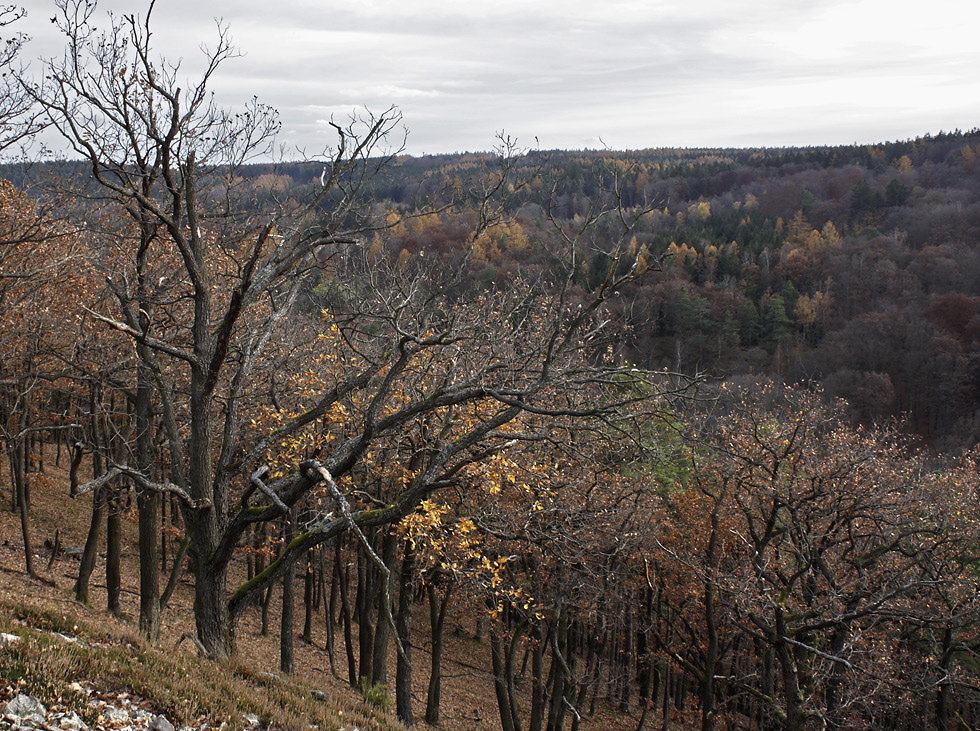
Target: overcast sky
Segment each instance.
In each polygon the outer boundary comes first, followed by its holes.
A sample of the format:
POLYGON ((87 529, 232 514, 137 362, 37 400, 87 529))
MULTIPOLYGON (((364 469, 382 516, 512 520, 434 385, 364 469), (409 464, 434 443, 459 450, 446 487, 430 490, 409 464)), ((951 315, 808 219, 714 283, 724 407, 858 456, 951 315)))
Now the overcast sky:
MULTIPOLYGON (((332 141, 325 125, 332 115, 341 119, 356 108, 380 111, 397 104, 409 131, 407 151, 414 154, 490 149, 502 129, 524 145, 548 149, 816 145, 879 142, 980 125, 980 9, 969 0, 684 0, 216 0, 158 0, 153 15, 158 50, 171 58, 182 57, 188 74, 202 56, 198 46, 215 42, 215 17, 226 24, 243 57, 227 61, 214 82, 219 100, 233 107, 254 95, 281 111, 284 143, 313 152, 332 141)), ((25 0, 29 15, 18 27, 33 36, 26 58, 62 54, 50 20, 55 13, 53 0, 25 0)), ((99 8, 144 13, 146 2, 103 0, 99 8)))

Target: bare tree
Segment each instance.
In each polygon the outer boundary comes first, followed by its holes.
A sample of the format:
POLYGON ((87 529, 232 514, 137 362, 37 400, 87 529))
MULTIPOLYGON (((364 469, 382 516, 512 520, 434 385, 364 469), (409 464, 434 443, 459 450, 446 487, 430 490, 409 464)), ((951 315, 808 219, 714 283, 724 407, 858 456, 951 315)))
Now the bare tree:
MULTIPOLYGON (((23 71, 21 65, 23 48, 30 38, 22 32, 15 32, 5 38, 0 36, 0 154, 23 141, 29 141, 41 127, 40 118, 40 108, 36 106, 34 97, 22 83, 23 71)), ((25 9, 13 4, 0 6, 0 29, 10 29, 27 14, 25 9)))
MULTIPOLYGON (((644 260, 623 261, 590 296, 574 295, 575 260, 602 220, 618 209, 615 194, 596 206, 578 231, 566 232, 553 256, 551 281, 517 281, 508 289, 463 302, 452 295, 461 268, 445 263, 374 258, 357 245, 382 229, 361 191, 400 149, 397 110, 331 125, 336 144, 327 150, 317 193, 311 204, 262 208, 242 196, 241 165, 270 152, 279 124, 274 111, 253 101, 238 115, 215 107, 208 89, 214 72, 236 53, 223 26, 195 84, 179 85, 180 66, 154 56, 150 17, 124 16, 97 31, 94 2, 59 0, 59 23, 68 41, 65 59, 48 61, 45 84, 28 87, 48 122, 89 165, 100 196, 126 214, 131 222, 108 279, 119 312, 96 314, 105 324, 132 337, 141 363, 136 435, 146 431, 149 417, 161 420, 171 459, 169 481, 153 476, 137 447, 130 463, 108 465, 110 475, 125 474, 143 491, 179 495, 194 557, 196 627, 201 645, 215 658, 233 654, 236 620, 257 594, 283 575, 302 552, 347 530, 363 538, 362 528, 399 521, 435 490, 452 487, 466 470, 522 440, 546 437, 549 419, 610 420, 646 401, 655 390, 623 388, 647 377, 606 357, 604 302, 649 267, 644 260), (280 519, 302 504, 314 512, 273 563, 228 596, 227 579, 235 548, 254 524, 280 519), (380 500, 364 502, 358 488, 377 468, 374 450, 412 443, 417 467, 380 500), (297 305, 311 275, 330 271, 334 296, 328 321, 319 321, 297 305), (289 394, 277 393, 273 371, 286 362, 298 363, 317 377, 289 394), (277 450, 293 461, 274 470, 264 465, 277 450), (281 418, 256 429, 253 415, 274 412, 281 418), (317 334, 329 340, 330 353, 316 361, 317 334), (523 422, 524 415, 534 415, 534 431, 523 422)), ((478 226, 482 230, 499 218, 492 198, 514 189, 515 158, 508 146, 497 159, 478 226)), ((620 216, 620 238, 609 239, 607 248, 625 253, 631 219, 620 216)))

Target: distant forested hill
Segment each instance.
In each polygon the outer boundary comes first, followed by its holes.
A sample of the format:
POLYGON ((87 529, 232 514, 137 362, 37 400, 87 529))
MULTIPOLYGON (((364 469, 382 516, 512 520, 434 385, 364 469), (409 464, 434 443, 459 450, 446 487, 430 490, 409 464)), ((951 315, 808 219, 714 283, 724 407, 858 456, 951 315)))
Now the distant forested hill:
MULTIPOLYGON (((403 220, 370 244, 393 258, 423 253, 470 257, 470 288, 490 290, 517 276, 548 271, 549 247, 566 231, 586 223, 596 194, 612 181, 626 210, 657 206, 641 220, 633 246, 651 266, 660 261, 664 274, 646 279, 619 298, 618 314, 624 326, 621 356, 636 363, 734 379, 761 374, 821 385, 828 394, 848 399, 855 419, 866 422, 904 417, 914 433, 950 446, 977 442, 980 431, 980 129, 876 145, 808 148, 605 151, 528 151, 519 163, 523 184, 506 197, 508 221, 469 241, 478 210, 410 217, 422 205, 466 201, 470 184, 493 157, 484 153, 397 158, 366 187, 378 207, 403 220)), ((259 206, 274 198, 287 207, 316 193, 323 165, 307 162, 246 166, 233 174, 259 206)), ((582 293, 603 285, 614 241, 603 239, 601 225, 580 252, 575 284, 582 293)), ((45 176, 31 169, 31 181, 87 174, 80 163, 48 164, 45 176)), ((23 169, 6 165, 1 174, 19 186, 26 180, 23 169)))

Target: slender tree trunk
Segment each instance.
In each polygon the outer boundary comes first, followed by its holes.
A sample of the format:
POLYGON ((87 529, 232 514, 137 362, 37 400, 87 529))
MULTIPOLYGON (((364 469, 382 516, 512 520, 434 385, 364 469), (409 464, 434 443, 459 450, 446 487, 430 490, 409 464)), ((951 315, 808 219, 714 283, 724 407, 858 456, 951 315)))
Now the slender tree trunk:
POLYGON ((256 535, 257 526, 253 525, 248 528, 246 535, 246 543, 251 542, 251 550, 248 550, 246 556, 246 575, 247 581, 251 581, 257 573, 256 566, 258 559, 255 549, 256 542, 256 535))
POLYGON ((935 714, 937 731, 949 731, 950 727, 951 703, 953 689, 950 674, 950 668, 953 656, 953 635, 951 626, 947 623, 943 633, 942 653, 940 663, 940 669, 944 672, 944 676, 940 683, 936 698, 935 714))
POLYGON ((625 612, 624 641, 624 648, 621 654, 620 662, 622 667, 620 681, 620 699, 619 708, 621 713, 628 714, 630 710, 632 681, 632 672, 633 664, 632 660, 633 636, 633 609, 628 607, 625 612))
POLYGON ((269 635, 269 616, 274 584, 266 589, 261 604, 261 623, 260 634, 264 637, 269 635))
POLYGON ((107 512, 106 547, 106 567, 107 607, 110 612, 117 616, 121 613, 120 599, 121 581, 121 506, 119 496, 115 495, 109 501, 109 508, 107 512))
POLYGON ((46 474, 45 463, 45 453, 44 451, 45 443, 42 432, 34 432, 33 442, 35 449, 33 452, 37 457, 36 471, 42 474, 46 474))
POLYGON ((430 674, 428 686, 425 720, 431 725, 438 725, 440 712, 441 680, 441 662, 444 643, 444 635, 445 621, 450 598, 455 583, 447 578, 445 592, 440 600, 435 586, 430 582, 426 587, 429 604, 429 609, 431 644, 430 674))
MULTIPOLYGON (((295 562, 290 561, 282 578, 282 602, 280 632, 280 671, 285 674, 292 674, 294 670, 294 622, 295 600, 294 592, 295 584, 295 562)), ((293 524, 291 517, 286 515, 283 533, 283 547, 288 546, 294 535, 293 524)))
POLYGON ((531 649, 532 681, 532 690, 531 707, 528 731, 541 731, 544 719, 544 712, 546 705, 546 692, 543 675, 544 665, 545 639, 541 625, 536 625, 533 632, 533 644, 531 649))
MULTIPOLYGON (((584 709, 588 688, 590 684, 588 679, 591 675, 596 659, 596 643, 593 631, 588 628, 583 628, 583 633, 588 631, 588 638, 585 643, 586 658, 584 664, 584 677, 579 683, 578 693, 574 701, 575 709, 584 709)), ((577 713, 572 724, 572 731, 579 731, 581 719, 581 713, 577 713)), ((643 715, 639 727, 642 728, 642 724, 645 719, 648 704, 645 694, 642 699, 643 715)))
POLYGON ((160 597, 160 607, 162 612, 166 607, 179 579, 180 574, 182 571, 182 565, 187 553, 190 542, 190 538, 186 536, 181 539, 177 548, 166 585, 160 597))
MULTIPOLYGON (((327 620, 332 627, 340 624, 341 620, 338 613, 339 602, 340 580, 341 573, 340 568, 337 564, 337 558, 335 555, 333 568, 330 574, 330 580, 329 599, 326 603, 327 620)), ((324 554, 328 548, 324 545, 324 554)))
POLYGON ((17 503, 20 509, 20 531, 24 541, 24 558, 28 576, 36 576, 34 569, 34 547, 31 543, 30 516, 30 508, 28 504, 28 492, 27 477, 18 465, 17 486, 17 503))
POLYGON ((10 510, 13 514, 19 511, 20 503, 14 464, 13 449, 12 444, 8 443, 6 449, 8 461, 8 465, 10 477, 10 510))
MULTIPOLYGON (((96 563, 102 519, 105 511, 107 491, 103 486, 93 491, 91 521, 79 568, 79 572, 74 588, 76 600, 84 604, 89 604, 89 582, 96 563)), ((93 478, 101 476, 103 472, 102 453, 99 444, 99 419, 96 415, 96 394, 94 386, 90 391, 90 400, 89 409, 92 416, 90 436, 93 445, 92 458, 92 468, 93 478)), ((73 446, 70 479, 73 486, 79 483, 77 474, 84 452, 81 444, 73 446)))
MULTIPOLYGON (((331 674, 337 677, 335 651, 335 640, 334 636, 335 628, 333 595, 335 586, 337 581, 337 567, 335 566, 331 572, 331 583, 330 600, 328 601, 324 597, 325 623, 325 629, 326 631, 324 648, 327 653, 330 665, 331 674)), ((325 546, 321 546, 321 580, 325 582, 325 566, 323 562, 325 553, 325 546)))
MULTIPOLYGON (((358 588, 355 605, 358 624, 358 646, 359 668, 357 688, 370 683, 373 672, 372 666, 374 642, 374 620, 378 581, 376 579, 374 567, 359 548, 357 556, 358 588)), ((369 541, 374 545, 374 536, 373 532, 367 536, 369 541)))
POLYGON ((589 715, 595 715, 595 707, 601 682, 601 674, 606 644, 608 640, 609 632, 606 628, 604 620, 600 620, 600 625, 595 629, 596 635, 592 640, 596 647, 595 652, 595 658, 590 679, 591 692, 589 699, 589 715))
POLYGON ((501 723, 501 731, 520 731, 520 727, 512 715, 504 662, 501 650, 501 644, 496 628, 491 628, 489 634, 492 670, 494 679, 494 687, 501 723))
POLYGON ((104 490, 100 488, 92 492, 92 511, 89 529, 82 553, 78 575, 74 587, 75 599, 84 605, 89 605, 89 587, 90 579, 95 567, 105 503, 104 490))
POLYGON ((605 697, 613 705, 616 701, 616 693, 619 676, 619 665, 620 637, 616 627, 614 627, 610 634, 609 668, 605 685, 605 697))
POLYGON ((139 536, 140 583, 140 607, 139 628, 142 635, 152 644, 156 644, 159 638, 161 613, 159 579, 159 557, 157 549, 159 536, 159 522, 158 509, 160 502, 160 494, 147 490, 138 490, 137 497, 139 536))
POLYGON ((319 611, 325 595, 326 570, 325 546, 321 545, 315 549, 316 567, 314 590, 313 607, 315 611, 319 611))
POLYGON ((802 691, 799 684, 799 679, 792 650, 785 640, 787 636, 787 629, 782 611, 777 608, 775 613, 776 633, 774 647, 780 667, 784 689, 785 701, 785 731, 802 731, 804 717, 802 703, 802 691))
MULTIPOLYGON (((252 526, 253 536, 254 570, 253 576, 261 573, 265 568, 265 559, 267 528, 267 524, 263 522, 256 525, 252 526)), ((256 599, 256 603, 262 605, 264 602, 264 596, 260 593, 256 599)))
MULTIPOLYGON (((653 599, 653 590, 651 586, 642 590, 643 601, 641 626, 637 632, 637 658, 638 694, 645 706, 645 699, 649 696, 651 680, 650 627, 652 621, 653 599)), ((591 667, 587 661, 586 668, 591 667)))
POLYGON ((714 573, 717 560, 721 504, 721 498, 716 498, 711 517, 711 532, 706 554, 706 558, 710 574, 703 587, 703 595, 706 641, 704 652, 704 669, 699 690, 701 710, 701 731, 713 731, 715 723, 716 709, 715 678, 719 661, 719 640, 717 624, 718 620, 715 610, 715 592, 714 573))
POLYGON ((159 515, 159 534, 160 538, 159 549, 159 571, 164 574, 167 570, 169 559, 169 544, 167 534, 168 507, 169 501, 169 497, 161 497, 159 504, 160 508, 159 515))
POLYGON ((303 635, 303 639, 308 643, 312 643, 312 629, 313 615, 315 608, 314 596, 315 592, 315 572, 313 551, 311 548, 306 555, 306 566, 304 576, 304 607, 305 611, 303 635))
POLYGON ((338 574, 341 611, 343 621, 344 635, 348 669, 348 680, 351 686, 357 687, 358 678, 357 665, 355 659, 352 626, 351 608, 349 598, 348 583, 349 577, 347 568, 342 559, 341 536, 338 536, 335 542, 335 570, 338 574))
POLYGON ((412 703, 411 616, 415 590, 415 552, 410 542, 404 541, 404 552, 401 569, 399 598, 396 622, 396 631, 404 652, 397 655, 395 689, 397 717, 407 726, 412 726, 414 722, 412 703))
POLYGON ((522 725, 520 719, 520 708, 516 691, 514 670, 516 653, 528 628, 527 620, 520 619, 514 631, 512 637, 507 647, 505 658, 505 678, 509 704, 515 728, 520 729, 522 725))
POLYGON ((550 676, 551 684, 547 725, 548 731, 559 731, 562 725, 565 711, 564 704, 566 676, 558 655, 564 643, 564 638, 567 631, 565 627, 566 623, 563 619, 557 618, 552 629, 555 635, 552 639, 552 659, 550 676))
MULTIPOLYGON (((120 601, 121 581, 121 542, 122 538, 121 515, 124 509, 122 492, 118 488, 110 500, 110 508, 108 512, 107 528, 106 578, 109 611, 118 616, 121 611, 120 601)), ((129 433, 134 422, 131 420, 127 433, 119 437, 115 446, 115 460, 120 463, 125 463, 126 459, 125 451, 129 433)), ((108 455, 113 447, 108 426, 103 431, 102 443, 108 455)), ((109 408, 110 414, 115 412, 114 401, 111 398, 109 408)))
MULTIPOLYGON (((23 497, 22 504, 26 506, 26 509, 29 515, 30 509, 30 484, 31 462, 30 433, 25 437, 19 438, 17 442, 20 450, 19 468, 23 490, 23 497)), ((25 427, 30 423, 25 416, 25 427)))
MULTIPOLYGON (((378 598, 377 619, 372 652, 372 662, 371 685, 387 685, 387 662, 390 639, 391 627, 386 609, 387 603, 390 599, 391 589, 390 582, 385 582, 384 576, 378 571, 376 581, 377 588, 376 593, 378 598)), ((397 538, 392 530, 385 530, 382 536, 381 545, 381 557, 391 576, 397 555, 397 538)))
POLYGON ((294 567, 291 562, 282 579, 283 588, 280 633, 280 671, 286 674, 292 674, 294 670, 294 643, 293 639, 294 627, 294 567))
POLYGON ((24 468, 21 444, 15 444, 14 449, 7 454, 12 455, 12 470, 20 521, 25 557, 25 566, 28 577, 36 577, 33 558, 33 549, 31 541, 29 526, 29 504, 27 480, 24 468))
MULTIPOLYGON (((845 674, 845 668, 842 663, 834 662, 827 680, 825 698, 827 721, 827 729, 834 731, 842 727, 838 716, 840 708, 840 690, 845 674)), ((842 623, 836 627, 831 638, 830 651, 832 655, 839 656, 843 650, 850 631, 848 623, 842 623)), ((937 718, 937 728, 941 731, 947 731, 945 727, 940 724, 937 718)), ((850 612, 855 608, 856 604, 850 604, 845 609, 850 612)))

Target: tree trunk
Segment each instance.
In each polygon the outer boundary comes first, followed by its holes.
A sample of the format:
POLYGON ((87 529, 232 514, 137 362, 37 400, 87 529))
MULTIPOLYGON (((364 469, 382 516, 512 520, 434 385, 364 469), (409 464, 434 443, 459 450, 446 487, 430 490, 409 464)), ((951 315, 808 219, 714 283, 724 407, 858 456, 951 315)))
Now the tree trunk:
MULTIPOLYGON (((358 550, 358 591, 356 601, 356 606, 358 621, 359 670, 357 688, 370 683, 372 675, 372 665, 374 642, 374 631, 373 618, 377 593, 377 586, 379 582, 375 580, 375 570, 363 552, 358 550)), ((372 540, 373 536, 369 535, 367 540, 372 540)))
POLYGON ((8 458, 10 459, 11 475, 14 488, 20 521, 24 550, 26 574, 31 577, 36 577, 33 559, 33 549, 30 536, 29 525, 29 516, 28 493, 25 471, 23 461, 24 457, 22 441, 16 441, 12 449, 8 450, 8 458))
POLYGON ((140 605, 139 628, 141 634, 151 644, 156 644, 159 638, 161 607, 160 603, 158 542, 159 538, 159 519, 158 510, 160 502, 160 494, 144 489, 137 492, 137 499, 139 534, 140 592, 140 605))
POLYGON ((802 731, 804 718, 802 703, 802 693, 793 652, 785 638, 787 637, 787 628, 782 610, 777 608, 775 615, 776 634, 774 648, 780 667, 784 689, 785 701, 785 731, 802 731))
POLYGON ((519 730, 522 726, 520 719, 520 708, 516 692, 514 668, 517 650, 528 628, 527 620, 519 619, 507 648, 504 668, 508 701, 515 728, 519 730))
MULTIPOLYGON (((254 557, 254 572, 253 576, 257 575, 263 571, 265 567, 265 558, 267 527, 265 522, 252 526, 253 550, 251 553, 254 557)), ((264 595, 260 592, 257 597, 257 604, 264 604, 264 595)))
POLYGON ((533 632, 532 663, 532 694, 529 727, 529 731, 540 731, 544 721, 544 710, 546 706, 546 692, 543 675, 544 662, 545 639, 541 625, 536 625, 533 632))
POLYGON ((324 600, 325 591, 326 573, 325 546, 322 544, 315 549, 310 550, 315 551, 316 563, 316 568, 314 590, 313 607, 315 611, 319 611, 321 604, 324 600))
POLYGON ((234 637, 230 630, 228 606, 225 594, 227 567, 221 564, 213 565, 207 561, 201 545, 194 553, 195 585, 195 594, 194 609, 198 638, 208 655, 214 660, 224 660, 234 655, 234 637))
MULTIPOLYGON (((390 635, 392 629, 387 611, 391 597, 391 582, 386 580, 378 569, 376 581, 378 601, 376 628, 372 651, 372 662, 371 685, 387 685, 387 663, 390 635)), ((391 575, 397 556, 397 538, 392 530, 386 530, 382 536, 382 542, 381 558, 391 575)))
MULTIPOLYGON (((334 565, 334 569, 331 573, 331 588, 329 601, 324 597, 324 609, 325 631, 326 629, 324 649, 327 653, 330 665, 331 674, 336 677, 337 673, 336 669, 335 646, 334 634, 335 628, 333 595, 337 579, 337 567, 334 565)), ((321 581, 325 581, 326 572, 324 560, 325 550, 325 546, 321 546, 321 581)))
POLYGON ((341 546, 342 536, 337 536, 335 543, 335 572, 337 572, 342 616, 348 669, 348 681, 352 687, 357 687, 357 680, 358 676, 353 644, 351 608, 349 598, 348 583, 349 577, 347 567, 343 562, 341 546))
POLYGON ((257 565, 259 560, 255 549, 257 543, 256 536, 258 525, 251 525, 246 532, 246 545, 251 544, 246 554, 246 580, 251 581, 258 572, 257 565))
MULTIPOLYGON (((581 720, 581 710, 584 706, 589 685, 589 678, 596 659, 596 643, 593 636, 593 632, 587 627, 583 627, 583 633, 588 632, 588 638, 585 642, 586 657, 583 670, 583 677, 578 684, 578 692, 574 702, 574 707, 578 710, 572 723, 572 731, 579 731, 581 720)), ((643 713, 638 728, 642 727, 649 704, 644 693, 641 698, 643 713)), ((649 686, 646 691, 649 692, 649 686)))
MULTIPOLYGON (((110 508, 108 512, 107 530, 106 578, 109 611, 116 615, 120 614, 122 530, 121 525, 121 515, 125 508, 123 500, 124 496, 123 491, 117 488, 110 499, 110 508)), ((131 419, 125 434, 118 435, 114 446, 108 426, 104 427, 101 441, 108 455, 114 447, 116 463, 126 463, 126 446, 135 423, 131 419)), ((114 399, 110 399, 109 412, 113 413, 115 409, 114 399)))
MULTIPOLYGON (((282 602, 280 622, 280 671, 285 674, 292 674, 294 670, 294 623, 295 601, 295 561, 290 561, 282 577, 282 602)), ((283 547, 288 546, 294 535, 293 522, 291 516, 287 515, 284 520, 283 531, 283 547)))
POLYGON ((594 715, 596 702, 600 685, 603 660, 606 644, 609 636, 609 632, 605 627, 604 619, 595 631, 596 635, 591 640, 596 647, 593 666, 589 684, 591 687, 591 692, 589 700, 589 715, 594 715))
POLYGON ((630 710, 632 681, 632 651, 634 639, 633 634, 633 608, 627 608, 625 612, 624 641, 624 647, 620 659, 622 669, 620 677, 619 709, 622 714, 628 714, 630 710))
POLYGON ((559 655, 565 643, 565 637, 567 633, 567 622, 559 617, 555 622, 552 630, 555 634, 552 638, 552 659, 550 675, 551 686, 547 724, 548 731, 559 731, 563 724, 565 709, 564 705, 565 689, 567 679, 559 655))
MULTIPOLYGON (((827 717, 826 722, 827 729, 834 731, 842 727, 838 717, 840 708, 840 690, 845 674, 845 666, 841 663, 835 662, 830 671, 826 684, 825 704, 827 717)), ((841 623, 835 628, 831 638, 830 653, 835 656, 839 656, 843 651, 845 644, 850 632, 849 623, 841 623)), ((856 605, 851 603, 846 606, 846 611, 853 611, 856 605)), ((941 731, 946 731, 945 727, 939 724, 937 719, 937 728, 941 731)))
MULTIPOLYGON (((89 584, 91 575, 94 569, 98 552, 99 535, 107 497, 107 491, 103 486, 93 491, 91 521, 80 563, 79 572, 74 589, 76 600, 84 604, 89 604, 89 584)), ((93 478, 101 476, 103 471, 102 456, 99 446, 99 438, 98 419, 95 415, 95 387, 90 390, 90 412, 93 416, 90 431, 90 436, 93 445, 92 460, 92 468, 93 478)), ((79 483, 77 474, 84 452, 82 444, 74 445, 69 477, 73 487, 79 483)))
POLYGON ((704 669, 699 690, 701 710, 701 731, 714 731, 716 712, 715 680, 719 658, 718 618, 715 612, 715 587, 714 574, 717 561, 721 511, 722 504, 720 499, 716 499, 711 516, 711 531, 706 558, 709 574, 703 586, 703 595, 706 643, 704 651, 704 669))
POLYGON ((415 592, 415 552, 410 542, 405 540, 401 570, 398 608, 396 620, 396 630, 403 652, 397 655, 395 689, 397 717, 407 726, 413 726, 412 698, 411 623, 412 606, 415 592))
POLYGON ((939 688, 937 692, 935 714, 937 731, 950 731, 951 702, 953 691, 953 683, 950 672, 954 655, 953 648, 953 637, 952 628, 948 622, 943 633, 942 653, 940 661, 940 668, 943 672, 943 676, 939 683, 939 688))
POLYGON ((173 592, 175 589, 182 569, 182 565, 190 543, 189 537, 185 536, 181 539, 176 550, 168 579, 165 587, 160 597, 160 606, 161 612, 165 609, 173 592))
POLYGON ((305 611, 303 635, 303 639, 308 643, 312 643, 312 630, 313 614, 315 610, 315 572, 313 551, 312 549, 306 553, 306 567, 304 575, 304 607, 305 611))
POLYGON ((266 589, 261 602, 261 623, 260 634, 264 637, 268 636, 269 632, 269 613, 273 591, 275 584, 272 584, 266 589))
POLYGON ((121 612, 120 601, 121 579, 121 512, 122 508, 118 494, 110 498, 107 517, 106 538, 106 568, 107 608, 114 615, 118 616, 121 612))
MULTIPOLYGON (((337 563, 338 558, 335 554, 334 559, 334 564, 330 576, 330 581, 329 598, 326 603, 326 615, 328 624, 332 627, 340 624, 341 619, 339 615, 339 598, 341 570, 337 563)), ((326 546, 324 546, 324 553, 326 553, 326 546)))
POLYGON ((95 567, 104 508, 104 490, 100 488, 93 491, 92 502, 92 511, 89 529, 81 558, 78 575, 73 589, 75 594, 76 601, 86 605, 89 605, 89 587, 90 579, 95 567))
MULTIPOLYGON (((25 437, 19 438, 17 442, 21 451, 20 454, 19 469, 22 477, 23 493, 23 499, 22 504, 25 505, 28 515, 30 511, 30 479, 28 475, 32 472, 31 467, 30 433, 25 437)), ((25 427, 30 423, 25 416, 25 427)))
POLYGON ((160 538, 159 547, 159 569, 160 573, 166 573, 170 556, 169 546, 166 528, 167 526, 169 497, 161 497, 159 504, 160 508, 159 515, 159 534, 160 538))
POLYGON ((291 563, 282 578, 283 589, 280 634, 280 671, 285 674, 292 674, 294 670, 294 643, 293 639, 294 625, 294 567, 291 563))
POLYGON ((41 432, 34 432, 32 436, 32 454, 36 454, 37 459, 36 470, 38 473, 45 474, 44 448, 45 444, 41 432))
MULTIPOLYGON (((215 474, 212 462, 214 456, 212 415, 213 411, 212 393, 205 367, 213 357, 214 338, 209 317, 211 312, 210 293, 207 282, 195 287, 194 302, 195 312, 192 325, 195 355, 200 360, 191 368, 189 405, 191 417, 186 452, 186 481, 192 499, 211 503, 208 507, 184 510, 185 523, 194 543, 192 555, 195 569, 195 618, 198 638, 210 658, 221 661, 235 655, 235 638, 226 593, 229 557, 218 554, 230 508, 228 504, 228 477, 223 473, 215 474)), ((194 163, 192 154, 187 163, 188 171, 187 191, 194 193, 194 163)), ((203 250, 197 249, 193 255, 199 260, 203 260, 203 250)))
POLYGON ((492 668, 494 680, 494 687, 501 723, 501 731, 520 731, 519 725, 512 714, 505 668, 501 648, 501 644, 497 631, 494 627, 489 632, 492 668))
POLYGON ((429 607, 431 646, 430 674, 428 686, 425 720, 431 725, 438 725, 440 712, 441 678, 441 660, 444 644, 444 633, 446 614, 454 584, 451 580, 447 578, 445 591, 440 602, 435 586, 431 582, 426 585, 429 607))

